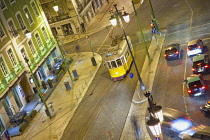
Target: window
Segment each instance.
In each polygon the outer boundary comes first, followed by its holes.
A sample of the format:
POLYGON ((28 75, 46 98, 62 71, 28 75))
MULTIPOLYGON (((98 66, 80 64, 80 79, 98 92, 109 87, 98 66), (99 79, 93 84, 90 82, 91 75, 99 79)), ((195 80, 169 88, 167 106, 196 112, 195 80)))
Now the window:
POLYGON ((29 8, 24 8, 24 11, 27 19, 30 25, 31 24, 33 23, 33 20, 28 9, 29 8))
POLYGON ((39 35, 38 34, 37 32, 35 35, 35 37, 37 42, 40 49, 41 51, 43 48, 43 44, 39 35))
POLYGON ((8 71, 2 57, 0 57, 0 66, 1 70, 5 77, 6 76, 8 75, 8 71))
POLYGON ((18 91, 18 90, 22 91, 22 89, 18 84, 18 87, 14 88, 14 91, 13 89, 14 92, 12 92, 13 95, 19 109, 20 109, 24 106, 23 105, 19 96, 18 91))
POLYGON ((2 38, 6 35, 5 34, 3 30, 2 26, 0 26, 0 38, 2 38))
POLYGON ((35 4, 35 2, 31 2, 31 6, 34 12, 37 17, 39 16, 39 13, 37 8, 35 4))
POLYGON ((115 61, 111 61, 111 63, 112 67, 116 68, 117 66, 115 61))
POLYGON ((0 8, 2 9, 6 8, 6 4, 5 4, 4 0, 0 0, 0 8))
POLYGON ((5 128, 2 121, 1 116, 0 117, 0 135, 4 133, 3 132, 5 131, 5 128))
POLYGON ((49 39, 48 35, 45 28, 46 27, 42 27, 41 29, 45 40, 48 41, 49 39))
POLYGON ((13 22, 12 21, 11 19, 10 21, 8 21, 9 26, 10 30, 9 30, 14 37, 17 37, 18 35, 18 33, 15 27, 13 22))
POLYGON ((116 62, 117 62, 117 66, 119 67, 123 66, 122 65, 121 59, 117 59, 116 62))
POLYGON ((3 101, 2 103, 9 118, 11 119, 13 116, 12 108, 10 107, 10 103, 8 97, 6 97, 3 101))
POLYGON ((13 66, 16 66, 17 64, 16 60, 12 51, 11 48, 7 51, 7 52, 11 62, 13 66))
POLYGON ((28 44, 32 54, 33 55, 37 54, 36 53, 34 46, 31 40, 27 42, 29 43, 28 44))
POLYGON ((17 14, 16 17, 18 21, 21 28, 22 29, 26 29, 26 27, 20 14, 17 14))

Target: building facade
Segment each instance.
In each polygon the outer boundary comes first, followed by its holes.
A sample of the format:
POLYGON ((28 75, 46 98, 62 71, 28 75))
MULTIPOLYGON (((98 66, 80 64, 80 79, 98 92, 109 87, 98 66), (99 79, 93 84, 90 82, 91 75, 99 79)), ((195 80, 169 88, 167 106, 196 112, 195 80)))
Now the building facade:
POLYGON ((0 0, 0 130, 1 136, 7 128, 10 127, 9 121, 17 111, 21 111, 28 102, 30 102, 27 97, 33 96, 37 91, 34 82, 31 78, 32 74, 35 75, 36 80, 41 86, 41 81, 46 80, 50 73, 50 68, 55 64, 54 58, 60 56, 60 52, 52 33, 46 17, 40 5, 39 1, 35 0, 0 0), (25 34, 29 32, 31 33, 31 38, 27 38, 25 34))
POLYGON ((85 28, 91 21, 95 15, 102 6, 104 2, 104 0, 40 0, 41 5, 49 23, 52 31, 54 35, 58 36, 59 38, 63 38, 66 36, 75 34, 79 34, 83 32, 83 27, 85 28), (55 6, 58 6, 58 11, 56 11, 52 8, 55 6))

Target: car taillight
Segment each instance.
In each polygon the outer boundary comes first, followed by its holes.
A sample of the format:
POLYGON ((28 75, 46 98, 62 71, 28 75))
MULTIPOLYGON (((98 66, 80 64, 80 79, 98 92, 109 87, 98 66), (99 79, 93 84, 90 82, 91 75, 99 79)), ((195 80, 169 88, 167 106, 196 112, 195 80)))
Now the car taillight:
POLYGON ((166 57, 169 55, 165 54, 163 55, 166 57))
POLYGON ((192 93, 192 91, 190 90, 186 91, 189 93, 192 93))
POLYGON ((189 51, 189 49, 186 50, 189 51))
POLYGON ((206 68, 208 68, 208 65, 203 66, 206 68))
POLYGON ((198 46, 198 48, 201 48, 201 46, 198 46))
POLYGON ((192 71, 195 71, 194 67, 193 69, 192 67, 192 71))
POLYGON ((202 89, 206 89, 206 87, 204 86, 202 86, 202 89))
POLYGON ((178 50, 177 52, 176 50, 176 54, 179 54, 178 50))

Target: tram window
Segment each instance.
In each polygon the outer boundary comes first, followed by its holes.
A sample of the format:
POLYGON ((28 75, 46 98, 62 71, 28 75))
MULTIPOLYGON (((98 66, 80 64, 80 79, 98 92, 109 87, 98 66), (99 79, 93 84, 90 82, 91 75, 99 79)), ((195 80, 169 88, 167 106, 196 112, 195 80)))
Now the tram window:
POLYGON ((125 57, 124 55, 121 59, 123 65, 124 63, 125 65, 125 57))
POLYGON ((117 66, 115 61, 111 61, 112 68, 113 67, 115 67, 116 69, 117 66))
POLYGON ((110 62, 106 62, 107 67, 110 69, 111 69, 111 65, 110 62))
POLYGON ((118 59, 116 60, 118 67, 122 66, 122 64, 121 59, 118 59))

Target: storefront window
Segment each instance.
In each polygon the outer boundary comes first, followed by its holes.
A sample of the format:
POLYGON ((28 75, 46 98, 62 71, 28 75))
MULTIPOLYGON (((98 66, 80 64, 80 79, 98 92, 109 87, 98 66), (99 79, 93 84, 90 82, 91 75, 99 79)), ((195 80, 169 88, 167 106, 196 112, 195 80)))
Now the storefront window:
POLYGON ((1 119, 1 115, 0 118, 0 134, 2 134, 5 130, 5 128, 1 119))
POLYGON ((19 90, 19 92, 22 92, 20 90, 22 90, 22 88, 18 85, 15 89, 14 87, 14 92, 12 92, 13 95, 19 109, 20 109, 24 106, 23 105, 19 96, 18 91, 19 90))

